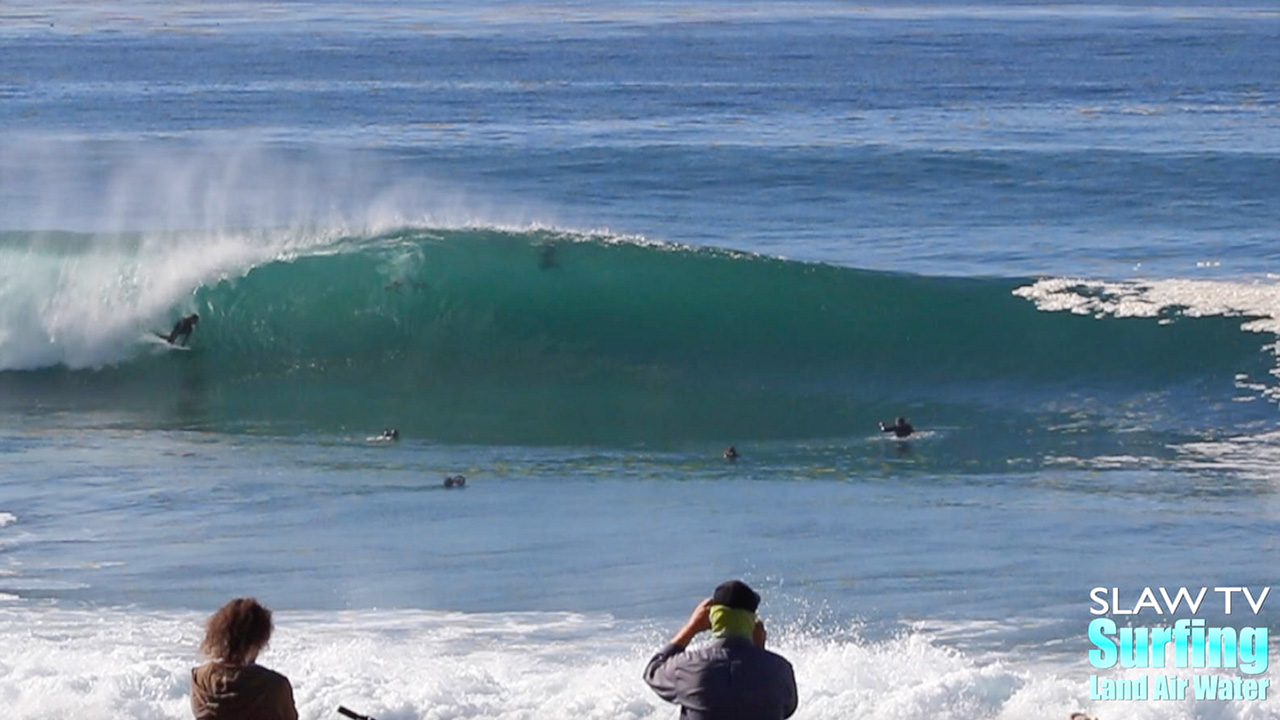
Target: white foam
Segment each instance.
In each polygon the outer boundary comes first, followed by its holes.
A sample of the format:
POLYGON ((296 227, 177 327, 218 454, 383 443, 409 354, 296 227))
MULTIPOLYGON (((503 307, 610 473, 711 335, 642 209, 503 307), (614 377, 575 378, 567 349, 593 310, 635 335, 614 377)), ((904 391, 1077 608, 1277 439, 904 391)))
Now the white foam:
MULTIPOLYGON (((672 629, 607 617, 557 613, 473 614, 414 611, 307 613, 276 610, 276 635, 261 661, 291 678, 301 718, 333 717, 338 704, 386 720, 441 718, 646 720, 675 717, 676 709, 657 698, 640 680, 642 667, 672 629)), ((795 666, 802 704, 796 718, 906 720, 983 717, 998 720, 1063 718, 1076 709, 1107 717, 1160 718, 1206 717, 1188 703, 1164 702, 1094 708, 1087 699, 1088 666, 997 657, 973 658, 939 643, 935 635, 919 629, 879 642, 860 639, 853 630, 831 635, 780 627, 771 634, 770 645, 795 666)), ((0 607, 0 644, 7 650, 0 665, 0 693, 9 718, 150 719, 189 718, 189 668, 197 663, 203 613, 75 609, 7 604, 0 607)), ((1277 705, 1269 701, 1239 704, 1222 703, 1214 718, 1276 717, 1277 705)))
POLYGON ((0 370, 27 369, 63 364, 73 368, 96 367, 120 361, 136 352, 139 340, 150 331, 166 331, 174 318, 170 309, 195 310, 191 295, 202 284, 241 273, 256 263, 275 254, 276 249, 242 233, 148 235, 134 248, 107 240, 71 257, 42 253, 36 240, 36 247, 0 252, 0 309, 0 370))
POLYGON ((1029 299, 1041 310, 1097 316, 1134 317, 1160 317, 1174 311, 1188 317, 1231 316, 1249 316, 1258 318, 1241 325, 1245 330, 1280 334, 1280 284, 1272 280, 1251 282, 1177 279, 1161 280, 1102 281, 1067 278, 1050 278, 1013 290, 1015 295, 1029 299))
POLYGON ((195 311, 193 294, 201 285, 240 275, 258 263, 331 242, 341 228, 318 232, 289 224, 315 216, 304 211, 311 203, 291 196, 314 188, 288 169, 277 169, 265 151, 252 144, 195 147, 182 150, 132 143, 107 151, 96 145, 67 139, 25 137, 0 144, 5 172, 0 174, 0 195, 26 200, 5 219, 16 227, 80 231, 78 237, 38 232, 24 240, 14 235, 0 246, 0 370, 29 369, 62 364, 75 368, 98 367, 123 360, 137 352, 139 339, 152 331, 168 331, 178 311, 195 311))
POLYGON ((1048 455, 1044 458, 1045 464, 1066 467, 1096 470, 1127 470, 1147 468, 1159 461, 1150 457, 1127 455, 1102 455, 1095 457, 1084 457, 1048 455))
POLYGON ((17 518, 15 515, 7 512, 0 512, 0 529, 12 523, 16 522, 17 518))
MULTIPOLYGON (((1273 278, 1245 281, 1189 280, 1185 279, 1106 281, 1065 278, 1048 278, 1014 290, 1012 294, 1031 300, 1039 310, 1105 317, 1159 318, 1162 324, 1172 323, 1175 317, 1242 317, 1241 330, 1280 336, 1280 283, 1273 278)), ((1237 378, 1237 385, 1243 389, 1250 389, 1274 400, 1280 400, 1280 388, 1251 383, 1244 378, 1237 378)), ((1280 376, 1280 343, 1274 342, 1265 347, 1278 358, 1271 375, 1280 376)))
POLYGON ((1183 444, 1176 446, 1185 467, 1219 471, 1229 471, 1242 477, 1269 480, 1280 476, 1280 432, 1271 432, 1255 435, 1248 435, 1217 440, 1183 444))

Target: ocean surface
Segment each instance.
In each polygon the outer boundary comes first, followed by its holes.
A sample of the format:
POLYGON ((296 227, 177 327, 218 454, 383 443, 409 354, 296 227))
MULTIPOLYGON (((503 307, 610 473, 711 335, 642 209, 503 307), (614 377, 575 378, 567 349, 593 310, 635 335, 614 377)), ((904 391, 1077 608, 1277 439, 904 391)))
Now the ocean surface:
POLYGON ((1023 2, 620 0, 616 2, 40 2, 0 2, 0 706, 6 719, 153 720, 190 717, 188 685, 207 615, 233 596, 254 595, 275 611, 276 633, 261 662, 290 676, 302 719, 336 718, 339 704, 384 720, 676 718, 640 679, 644 664, 719 581, 741 577, 761 592, 770 645, 796 666, 802 720, 1062 720, 1079 710, 1106 720, 1280 719, 1280 699, 1109 700, 1093 697, 1090 676, 1123 681, 1161 673, 1271 679, 1230 669, 1096 669, 1088 658, 1097 587, 1120 626, 1168 627, 1179 614, 1139 607, 1144 588, 1210 590, 1197 616, 1213 626, 1277 628, 1280 597, 1228 614, 1216 587, 1269 588, 1280 546, 1280 8, 1262 0, 1023 2), (185 352, 155 338, 192 311, 202 318, 185 352), (903 415, 918 429, 907 442, 882 435, 877 423, 903 415), (399 442, 372 441, 394 426, 399 442))

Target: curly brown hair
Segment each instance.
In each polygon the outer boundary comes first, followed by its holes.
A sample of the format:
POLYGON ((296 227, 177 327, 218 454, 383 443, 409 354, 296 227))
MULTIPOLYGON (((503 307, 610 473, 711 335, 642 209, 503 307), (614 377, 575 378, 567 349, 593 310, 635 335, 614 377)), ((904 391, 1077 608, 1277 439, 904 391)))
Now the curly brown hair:
POLYGON ((211 616, 206 623, 206 634, 201 646, 202 652, 209 658, 235 665, 242 665, 252 661, 268 643, 273 629, 272 612, 252 597, 234 599, 226 604, 211 616))

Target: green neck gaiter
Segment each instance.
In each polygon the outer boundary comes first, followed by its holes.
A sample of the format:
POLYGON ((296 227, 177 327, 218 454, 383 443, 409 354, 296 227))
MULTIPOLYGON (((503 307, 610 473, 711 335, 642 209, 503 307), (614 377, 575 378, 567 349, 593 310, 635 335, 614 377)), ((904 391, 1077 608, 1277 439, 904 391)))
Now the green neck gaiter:
POLYGON ((721 605, 711 605, 709 609, 712 637, 721 638, 736 636, 752 638, 756 621, 756 614, 753 612, 721 605))

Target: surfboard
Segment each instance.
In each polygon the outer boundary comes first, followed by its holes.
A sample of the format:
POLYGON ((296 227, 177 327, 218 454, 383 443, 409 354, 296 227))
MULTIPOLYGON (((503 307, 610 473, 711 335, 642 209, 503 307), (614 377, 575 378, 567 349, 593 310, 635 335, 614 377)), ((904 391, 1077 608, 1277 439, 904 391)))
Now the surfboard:
POLYGON ((143 337, 150 343, 162 347, 168 350, 183 351, 189 351, 192 349, 188 346, 178 345, 169 343, 167 335, 156 332, 143 337))

